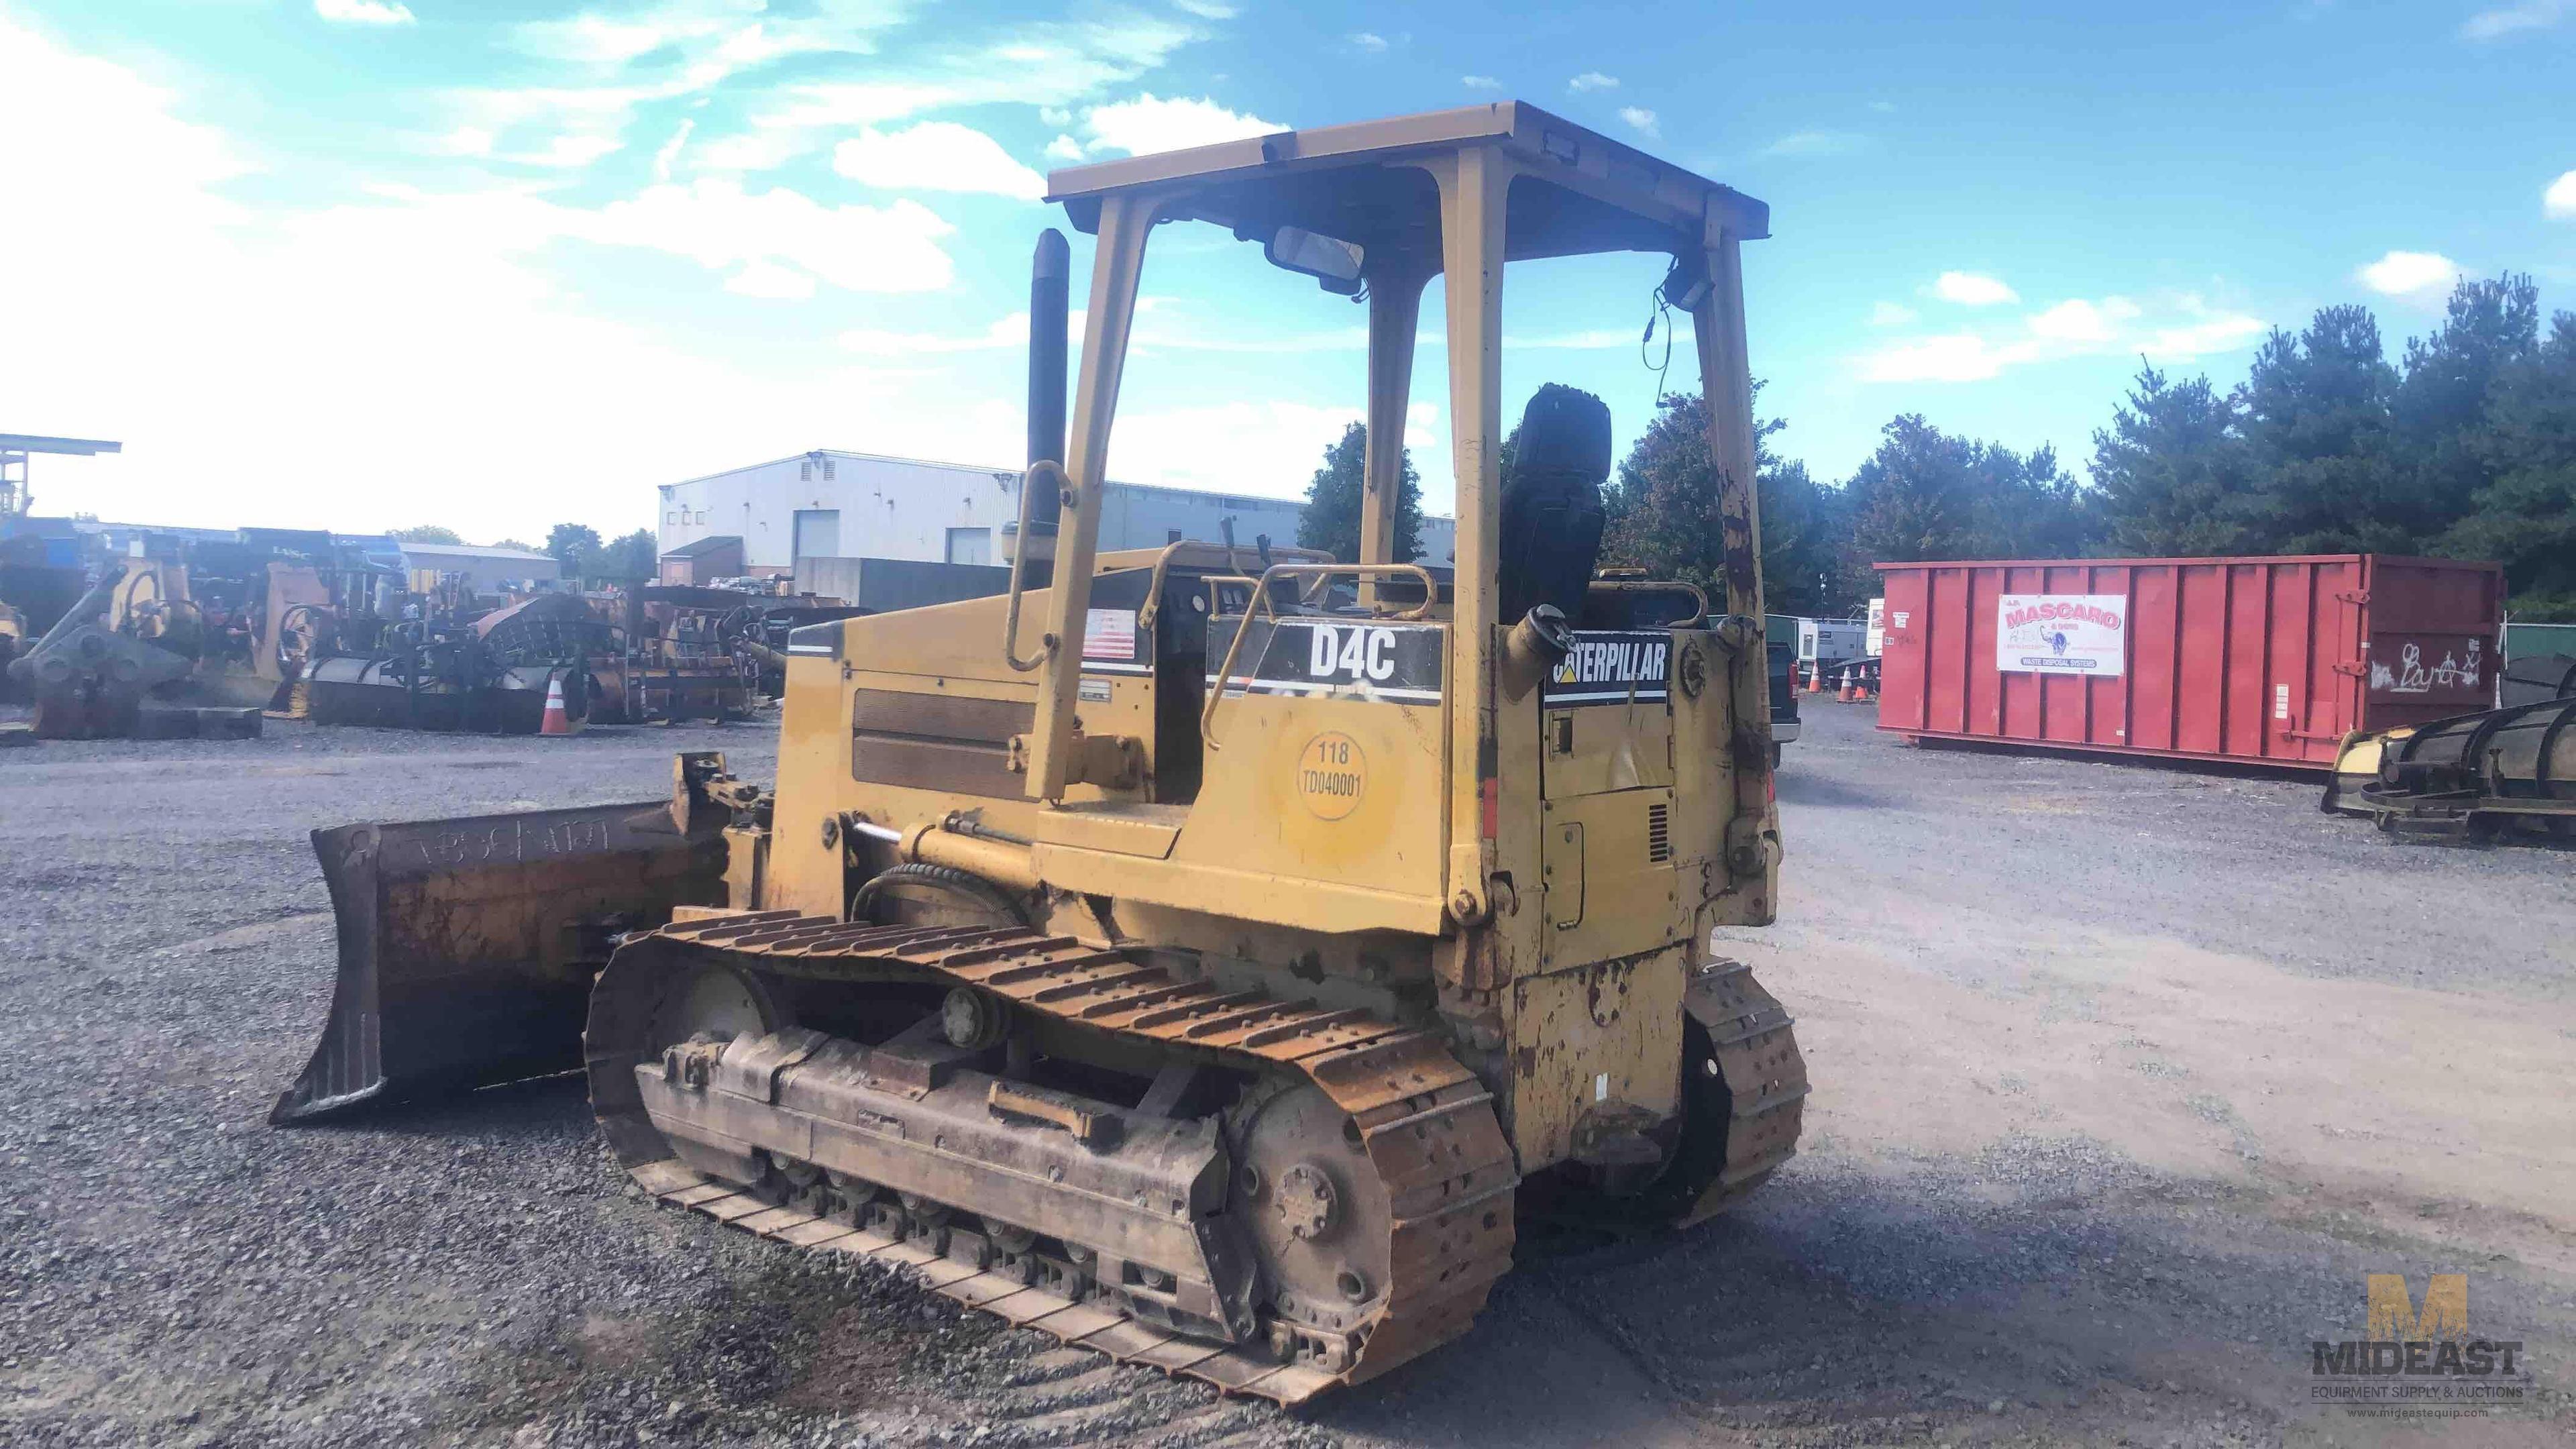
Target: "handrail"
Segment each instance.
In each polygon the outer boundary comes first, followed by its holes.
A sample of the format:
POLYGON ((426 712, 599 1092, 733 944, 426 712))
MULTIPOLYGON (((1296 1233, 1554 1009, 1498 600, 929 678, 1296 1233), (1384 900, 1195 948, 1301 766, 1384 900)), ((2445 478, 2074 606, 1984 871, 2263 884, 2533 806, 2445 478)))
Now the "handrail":
POLYGON ((1697 585, 1678 580, 1597 579, 1589 582, 1587 592, 1632 593, 1650 593, 1680 591, 1688 593, 1696 603, 1697 611, 1685 620, 1660 626, 1672 629, 1697 628, 1706 621, 1709 605, 1705 592, 1697 585))
MULTIPOLYGON (((1149 584, 1147 597, 1139 609, 1138 625, 1140 629, 1151 628, 1158 617, 1169 563, 1179 551, 1189 548, 1228 548, 1229 567, 1235 567, 1230 546, 1202 540, 1181 539, 1168 544, 1157 554, 1149 584)), ((1239 575, 1207 575, 1210 580, 1238 581, 1251 585, 1255 580, 1239 575)))
POLYGON ((1232 684, 1234 667, 1255 615, 1267 611, 1275 622, 1279 617, 1269 604, 1270 586, 1274 578, 1326 576, 1345 573, 1357 577, 1410 574, 1421 580, 1425 592, 1423 601, 1409 609, 1389 616, 1401 620, 1420 620, 1429 610, 1438 597, 1436 580, 1421 565, 1406 563, 1374 564, 1276 564, 1268 567, 1254 583, 1252 596, 1217 673, 1217 680, 1202 711, 1201 732, 1203 746, 1212 752, 1221 748, 1211 730, 1215 712, 1232 684))
POLYGON ((1027 673, 1040 668, 1060 650, 1061 642, 1054 633, 1043 634, 1040 653, 1024 662, 1015 652, 1024 591, 1023 564, 1029 542, 1029 500, 1042 476, 1051 479, 1050 485, 1060 490, 1071 486, 1061 465, 1049 459, 1031 463, 1023 476, 1018 503, 1003 644, 1005 660, 1015 672, 1027 673))
POLYGON ((1138 626, 1140 630, 1151 629, 1159 615, 1163 590, 1170 561, 1183 548, 1194 546, 1194 541, 1185 539, 1170 542, 1159 552, 1153 567, 1145 599, 1138 610, 1138 626))

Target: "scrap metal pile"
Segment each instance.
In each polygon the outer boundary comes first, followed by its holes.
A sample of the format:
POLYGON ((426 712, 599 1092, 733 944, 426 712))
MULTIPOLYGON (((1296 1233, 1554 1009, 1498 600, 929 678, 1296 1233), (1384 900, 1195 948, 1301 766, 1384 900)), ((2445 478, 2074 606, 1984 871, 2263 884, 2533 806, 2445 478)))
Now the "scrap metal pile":
MULTIPOLYGON (((369 637, 391 581, 390 571, 335 553, 325 535, 317 546, 309 539, 280 537, 189 549, 186 560, 140 557, 120 559, 84 590, 77 570, 53 569, 37 582, 78 596, 48 617, 21 618, 9 643, 8 681, 35 708, 32 732, 37 738, 255 736, 264 708, 279 707, 309 661, 344 637, 369 637)), ((46 592, 20 581, 31 598, 46 592)))
POLYGON ((560 697, 571 724, 742 720, 784 688, 783 631, 799 624, 863 613, 832 600, 757 596, 736 589, 643 585, 597 594, 549 591, 497 603, 448 584, 412 600, 369 650, 331 653, 315 662, 308 673, 311 717, 319 723, 522 734, 538 732, 550 698, 560 697))

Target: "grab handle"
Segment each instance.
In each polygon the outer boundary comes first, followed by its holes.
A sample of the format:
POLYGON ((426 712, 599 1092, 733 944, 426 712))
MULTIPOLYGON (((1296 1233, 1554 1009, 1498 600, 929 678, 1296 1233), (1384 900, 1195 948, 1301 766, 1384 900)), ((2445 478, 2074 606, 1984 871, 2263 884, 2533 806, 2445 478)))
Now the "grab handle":
POLYGON ((1054 633, 1043 634, 1039 654, 1023 661, 1015 651, 1024 591, 1023 562, 1029 545, 1030 499, 1041 483, 1060 492, 1070 484, 1060 463, 1044 459, 1028 466, 1020 490, 1004 632, 1004 659, 1015 672, 1027 673, 1040 668, 1059 651, 1062 643, 1054 633))

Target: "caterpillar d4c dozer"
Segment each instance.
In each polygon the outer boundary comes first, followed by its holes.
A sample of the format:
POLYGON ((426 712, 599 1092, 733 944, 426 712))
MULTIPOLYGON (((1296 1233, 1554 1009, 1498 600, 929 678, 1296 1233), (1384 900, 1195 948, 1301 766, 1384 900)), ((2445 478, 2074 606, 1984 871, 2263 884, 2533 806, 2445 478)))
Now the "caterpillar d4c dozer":
POLYGON ((1741 966, 1710 957, 1711 928, 1769 922, 1777 872, 1739 245, 1768 234, 1762 204, 1527 106, 1505 104, 1265 137, 1055 173, 1052 196, 1097 243, 1066 451, 1064 241, 1041 238, 1032 311, 1031 459, 1010 593, 794 631, 774 791, 730 779, 717 756, 683 757, 670 803, 319 833, 342 933, 342 974, 325 1043, 275 1116, 292 1121, 378 1097, 581 1063, 614 1152, 656 1198, 784 1243, 909 1263, 935 1291, 1088 1347, 1285 1403, 1376 1375, 1462 1333, 1511 1259, 1516 1193, 1628 1223, 1690 1224, 1755 1188, 1795 1150, 1806 1080, 1786 1015, 1741 966), (1112 418, 1149 234, 1184 221, 1212 224, 1369 308, 1368 444, 1361 558, 1346 564, 1196 542, 1108 555, 1096 548, 1112 418), (1524 412, 1512 480, 1502 480, 1501 305, 1508 261, 1616 251, 1669 257, 1659 296, 1694 321, 1726 545, 1722 600, 1685 585, 1594 578, 1610 421, 1598 400, 1550 386, 1524 412), (1459 525, 1454 572, 1391 557, 1419 301, 1435 277, 1444 286, 1459 525))

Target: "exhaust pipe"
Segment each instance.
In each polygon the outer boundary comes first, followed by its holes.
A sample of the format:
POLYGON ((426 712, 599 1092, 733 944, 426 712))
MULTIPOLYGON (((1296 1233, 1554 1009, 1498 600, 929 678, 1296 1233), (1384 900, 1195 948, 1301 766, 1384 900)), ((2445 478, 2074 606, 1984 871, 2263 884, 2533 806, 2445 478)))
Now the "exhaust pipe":
MULTIPOLYGON (((1042 230, 1034 251, 1030 294, 1026 462, 1032 466, 1044 460, 1063 464, 1066 451, 1070 258, 1068 240, 1055 228, 1042 230)), ((1029 588, 1048 585, 1062 501, 1054 490, 1044 490, 1027 500, 1025 534, 1014 546, 1024 560, 1029 588)))

